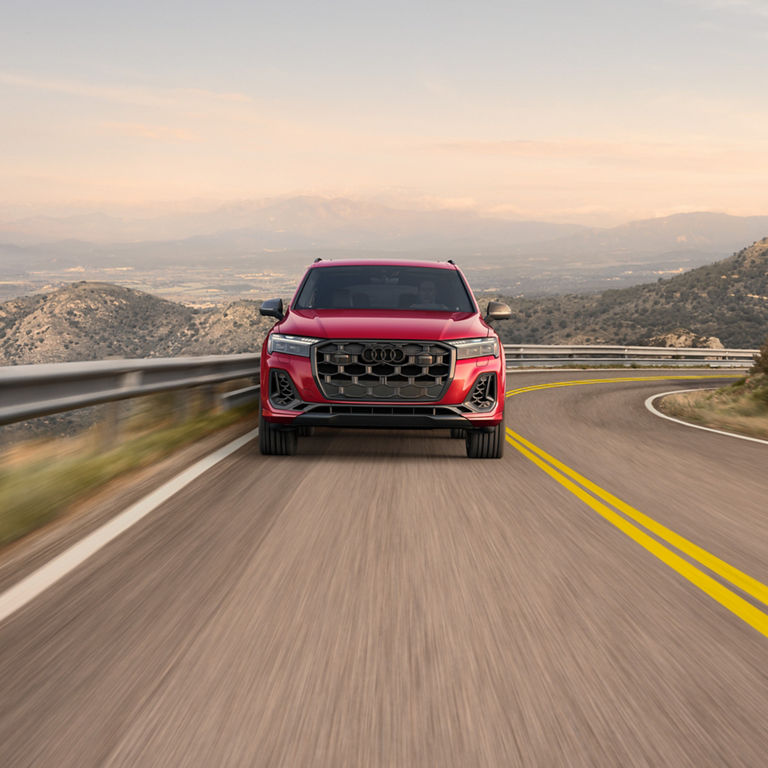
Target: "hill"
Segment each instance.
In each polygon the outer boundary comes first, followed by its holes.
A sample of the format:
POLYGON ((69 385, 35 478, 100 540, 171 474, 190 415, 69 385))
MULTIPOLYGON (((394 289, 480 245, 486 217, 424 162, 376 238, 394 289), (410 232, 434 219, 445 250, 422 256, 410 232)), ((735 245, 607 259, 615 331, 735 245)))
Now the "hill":
POLYGON ((684 335, 695 345, 707 346, 715 336, 725 347, 758 348, 768 333, 768 237, 722 261, 697 268, 669 279, 660 279, 656 282, 589 295, 554 296, 537 299, 506 298, 512 309, 512 319, 499 324, 499 332, 506 343, 596 343, 632 345, 658 343, 670 334, 684 335))
POLYGON ((220 354, 257 351, 272 322, 258 314, 259 301, 237 301, 218 309, 198 310, 138 291, 106 283, 77 282, 48 294, 26 296, 0 304, 0 364, 8 365, 121 358, 166 357, 184 355, 220 354))
MULTIPOLYGON (((693 346, 759 347, 768 334, 768 237, 722 261, 653 283, 588 295, 551 296, 537 299, 511 298, 512 318, 497 325, 505 343, 588 343, 693 346)), ((213 309, 196 309, 135 290, 106 283, 78 282, 46 294, 29 295, 0 304, 0 365, 119 358, 220 354, 257 351, 273 321, 258 314, 259 301, 241 300, 213 309)))

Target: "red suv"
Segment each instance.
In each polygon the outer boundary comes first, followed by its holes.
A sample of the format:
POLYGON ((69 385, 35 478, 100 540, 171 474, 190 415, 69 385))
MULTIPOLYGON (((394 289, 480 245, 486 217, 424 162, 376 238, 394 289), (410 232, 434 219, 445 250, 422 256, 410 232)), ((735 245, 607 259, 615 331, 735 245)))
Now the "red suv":
POLYGON ((505 362, 503 348, 488 321, 510 317, 508 306, 491 301, 484 319, 462 273, 452 262, 354 261, 317 261, 308 268, 287 311, 279 298, 264 302, 259 313, 278 319, 264 342, 261 360, 261 408, 258 438, 262 454, 292 455, 296 451, 298 435, 310 434, 314 426, 351 428, 450 429, 452 436, 465 438, 467 455, 473 458, 501 458, 504 444, 505 362))

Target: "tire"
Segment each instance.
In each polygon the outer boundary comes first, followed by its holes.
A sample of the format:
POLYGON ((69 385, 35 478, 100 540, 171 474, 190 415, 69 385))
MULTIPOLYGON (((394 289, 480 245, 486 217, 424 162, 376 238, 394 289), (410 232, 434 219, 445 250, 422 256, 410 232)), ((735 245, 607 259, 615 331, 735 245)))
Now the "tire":
POLYGON ((298 441, 297 436, 297 430, 293 429, 281 429, 267 421, 259 414, 259 448, 262 455, 295 455, 298 441))
POLYGON ((465 439, 466 430, 459 428, 450 428, 450 437, 453 439, 465 439))
POLYGON ((300 426, 297 433, 299 437, 309 437, 315 434, 315 426, 300 426))
POLYGON ((497 459, 503 456, 505 440, 505 435, 504 422, 502 421, 490 431, 472 430, 467 430, 466 437, 466 450, 468 458, 492 458, 497 459))

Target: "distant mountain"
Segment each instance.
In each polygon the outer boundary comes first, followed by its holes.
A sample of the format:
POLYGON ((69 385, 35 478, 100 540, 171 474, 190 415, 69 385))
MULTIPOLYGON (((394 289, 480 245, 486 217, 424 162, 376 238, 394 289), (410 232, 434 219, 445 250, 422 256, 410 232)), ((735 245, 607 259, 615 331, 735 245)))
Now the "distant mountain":
POLYGON ((402 210, 378 204, 342 198, 302 196, 292 198, 242 202, 224 205, 209 211, 170 214, 154 218, 128 219, 97 213, 65 217, 29 217, 0 223, 0 242, 28 245, 72 239, 104 244, 149 241, 178 241, 201 237, 218 239, 222 245, 233 238, 249 238, 256 249, 267 247, 300 248, 309 247, 398 249, 488 244, 501 245, 522 244, 566 236, 582 230, 578 225, 502 219, 481 216, 471 211, 443 210, 402 210))
POLYGON ((598 254, 619 257, 635 254, 655 254, 688 250, 715 253, 733 251, 740 243, 754 241, 768 233, 768 216, 740 217, 711 212, 689 213, 643 220, 605 229, 568 224, 489 217, 467 210, 406 210, 358 200, 309 196, 231 203, 208 210, 132 219, 97 212, 64 217, 38 216, 0 222, 0 243, 23 245, 76 241, 104 245, 193 241, 202 238, 225 245, 231 241, 249 242, 249 247, 320 248, 405 250, 444 247, 471 247, 490 246, 512 248, 527 246, 530 252, 565 257, 598 254))
POLYGON ((663 254, 690 252, 714 255, 733 252, 741 243, 756 241, 768 234, 768 216, 739 217, 723 214, 707 213, 688 213, 637 221, 607 229, 591 229, 546 243, 538 243, 537 250, 543 253, 555 253, 564 258, 588 256, 595 262, 598 257, 604 261, 620 260, 626 262, 627 258, 644 260, 650 256, 655 258, 663 254))
POLYGON ((697 345, 708 346, 714 337, 730 348, 758 348, 768 335, 768 237, 726 259, 658 282, 590 295, 555 296, 538 299, 508 299, 513 311, 511 319, 498 324, 502 338, 509 343, 571 343, 644 344, 657 343, 670 335, 687 338, 697 345))
POLYGON ((241 202, 192 213, 176 213, 150 219, 127 219, 101 214, 66 217, 36 217, 0 223, 0 281, 7 281, 0 295, 13 295, 13 284, 27 290, 58 283, 76 269, 92 280, 112 279, 98 270, 132 269, 145 272, 143 285, 154 286, 151 274, 199 266, 209 270, 225 270, 299 272, 315 257, 334 258, 392 255, 399 258, 456 259, 479 290, 495 289, 532 295, 599 289, 608 284, 623 286, 645 281, 657 274, 691 269, 723 258, 745 243, 768 235, 768 216, 738 217, 714 213, 693 213, 639 221, 608 229, 591 229, 570 225, 483 217, 468 210, 409 211, 355 200, 306 196, 286 199, 241 202))
POLYGON ((111 284, 78 282, 51 293, 27 296, 0 304, 0 364, 9 365, 121 358, 165 357, 187 355, 221 354, 258 351, 271 322, 257 313, 261 302, 241 301, 213 310, 197 310, 141 292, 111 284))

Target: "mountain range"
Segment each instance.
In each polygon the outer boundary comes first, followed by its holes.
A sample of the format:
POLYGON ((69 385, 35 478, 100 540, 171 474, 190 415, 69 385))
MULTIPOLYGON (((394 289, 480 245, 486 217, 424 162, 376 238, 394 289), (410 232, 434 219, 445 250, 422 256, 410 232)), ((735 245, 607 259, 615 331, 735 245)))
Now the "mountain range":
POLYGON ((593 294, 555 296, 532 299, 511 297, 506 300, 512 308, 512 318, 499 325, 500 334, 506 343, 668 345, 671 339, 684 339, 682 346, 716 346, 721 343, 727 348, 759 348, 768 336, 768 237, 723 260, 656 282, 593 294))
POLYGON ((471 243, 475 245, 537 242, 569 235, 584 229, 577 225, 487 217, 468 210, 407 210, 353 199, 300 196, 292 198, 232 203, 193 213, 180 212, 149 218, 125 218, 98 212, 59 217, 37 216, 0 222, 0 241, 24 245, 76 240, 102 244, 161 242, 207 238, 239 239, 247 237, 263 240, 263 247, 306 248, 379 248, 399 250, 471 243))
MULTIPOLYGON (((768 335, 768 237, 721 261, 669 278, 638 286, 592 294, 553 296, 536 299, 513 297, 506 299, 512 310, 512 319, 498 323, 499 334, 506 343, 575 343, 638 344, 758 348, 768 335)), ((28 295, 0 304, 0 365, 119 358, 217 354, 258 351, 272 321, 259 315, 260 302, 242 300, 207 309, 197 309, 121 286, 80 281, 51 292, 28 295)))
POLYGON ((332 251, 338 256, 369 252, 456 256, 469 268, 493 265, 526 265, 533 261, 555 267, 566 265, 594 268, 664 263, 671 260, 688 268, 708 263, 768 234, 768 216, 740 217, 717 213, 688 213, 633 222, 609 229, 589 228, 573 224, 495 218, 467 210, 406 210, 345 198, 302 197, 233 203, 202 211, 172 213, 150 218, 126 218, 97 212, 64 217, 31 217, 0 221, 0 279, 9 274, 63 266, 119 264, 137 269, 162 264, 207 264, 211 259, 241 264, 245 259, 253 266, 274 264, 295 251, 308 252, 332 251))

